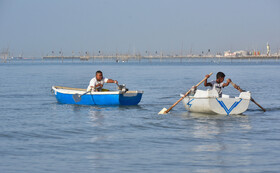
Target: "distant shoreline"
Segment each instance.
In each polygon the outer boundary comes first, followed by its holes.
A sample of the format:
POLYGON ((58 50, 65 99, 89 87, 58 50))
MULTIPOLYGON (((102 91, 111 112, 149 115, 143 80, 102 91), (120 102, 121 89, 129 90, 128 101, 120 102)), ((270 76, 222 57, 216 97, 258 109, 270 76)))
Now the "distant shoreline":
POLYGON ((70 61, 68 60, 77 61, 107 61, 109 60, 115 62, 122 62, 133 61, 150 60, 148 61, 154 60, 158 60, 162 61, 167 60, 181 60, 179 61, 188 60, 205 60, 216 61, 231 60, 229 61, 240 60, 278 60, 280 59, 280 55, 272 55, 268 56, 264 55, 246 56, 198 56, 200 55, 193 56, 195 55, 189 56, 150 56, 124 55, 114 56, 110 55, 108 56, 104 56, 98 55, 100 56, 55 56, 33 57, 16 57, 2 58, 1 57, 0 62, 3 63, 14 61, 37 60, 58 60, 63 62, 65 60, 70 61))
POLYGON ((138 59, 176 59, 180 58, 185 59, 206 59, 204 58, 211 59, 279 59, 280 57, 280 55, 272 55, 268 56, 264 55, 248 56, 205 56, 197 56, 199 55, 193 56, 140 56, 134 55, 136 56, 130 55, 123 55, 121 56, 46 56, 41 58, 44 59, 78 59, 82 60, 99 59, 114 59, 119 60, 138 59))

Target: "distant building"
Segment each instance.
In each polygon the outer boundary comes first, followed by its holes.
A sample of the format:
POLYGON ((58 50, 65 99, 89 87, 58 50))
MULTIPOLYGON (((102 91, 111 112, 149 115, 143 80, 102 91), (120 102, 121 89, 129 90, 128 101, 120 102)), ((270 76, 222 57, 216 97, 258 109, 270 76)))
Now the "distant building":
POLYGON ((224 54, 225 57, 235 57, 236 55, 236 53, 232 52, 229 50, 230 51, 225 51, 224 54))
POLYGON ((242 50, 233 52, 229 51, 225 51, 224 54, 225 57, 241 57, 250 55, 251 54, 247 51, 242 50))
POLYGON ((240 50, 241 51, 236 51, 235 53, 237 57, 248 56, 249 54, 249 52, 248 51, 240 50))

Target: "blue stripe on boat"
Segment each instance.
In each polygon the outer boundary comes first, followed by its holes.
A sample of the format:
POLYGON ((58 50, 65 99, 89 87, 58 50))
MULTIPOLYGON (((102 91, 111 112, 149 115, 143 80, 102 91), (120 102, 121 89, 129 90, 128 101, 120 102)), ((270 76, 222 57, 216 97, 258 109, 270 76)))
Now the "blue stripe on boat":
POLYGON ((216 97, 216 99, 221 106, 225 111, 227 114, 228 116, 232 110, 243 100, 241 98, 238 102, 234 102, 234 104, 228 109, 226 105, 225 105, 223 101, 219 101, 216 97))

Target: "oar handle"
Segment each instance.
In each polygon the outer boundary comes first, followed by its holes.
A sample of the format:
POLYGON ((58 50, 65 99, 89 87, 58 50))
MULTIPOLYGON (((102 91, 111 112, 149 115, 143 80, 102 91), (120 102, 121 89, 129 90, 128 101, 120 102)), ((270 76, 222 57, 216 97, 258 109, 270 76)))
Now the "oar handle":
MULTIPOLYGON (((267 110, 265 109, 260 105, 251 97, 250 100, 253 102, 265 112, 267 110)), ((232 82, 230 82, 233 86, 235 88, 241 92, 244 92, 244 90, 242 90, 239 86, 232 82)))
MULTIPOLYGON (((168 109, 164 112, 167 113, 174 107, 183 99, 191 92, 191 88, 187 93, 176 102, 168 109)), ((197 87, 207 79, 209 78, 207 77, 206 77, 196 85, 195 86, 197 87)), ((213 74, 212 71, 209 75, 209 77, 213 74)))

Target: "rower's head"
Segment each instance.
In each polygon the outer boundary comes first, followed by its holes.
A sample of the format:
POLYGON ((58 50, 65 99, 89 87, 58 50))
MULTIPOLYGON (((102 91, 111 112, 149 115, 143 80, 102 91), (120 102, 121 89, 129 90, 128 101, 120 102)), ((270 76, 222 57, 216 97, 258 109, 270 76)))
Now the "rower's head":
POLYGON ((99 81, 103 79, 103 75, 102 71, 98 70, 97 72, 96 70, 96 79, 99 81))
POLYGON ((224 81, 225 75, 223 72, 218 72, 216 75, 216 79, 217 83, 220 83, 224 81))

